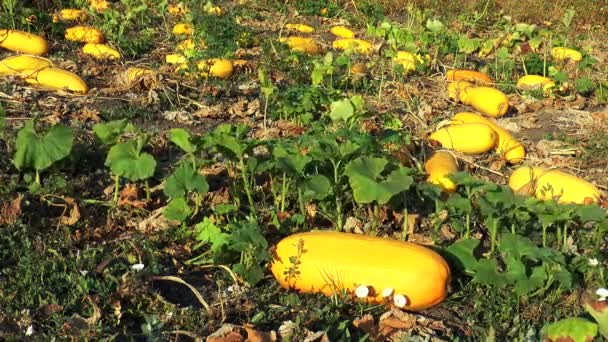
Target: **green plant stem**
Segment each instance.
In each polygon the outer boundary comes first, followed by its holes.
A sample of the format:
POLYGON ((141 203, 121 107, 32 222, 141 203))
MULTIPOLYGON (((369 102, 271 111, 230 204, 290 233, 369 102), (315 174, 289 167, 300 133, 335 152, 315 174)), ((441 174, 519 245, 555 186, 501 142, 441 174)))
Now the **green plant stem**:
POLYGON ((339 193, 339 177, 338 170, 341 163, 340 161, 336 162, 332 159, 331 161, 333 167, 334 175, 334 191, 335 195, 336 213, 336 230, 341 231, 343 226, 342 209, 342 205, 339 193))
POLYGON ((546 247, 546 234, 548 227, 547 225, 542 225, 542 243, 543 247, 546 247))
POLYGON ((114 194, 113 198, 114 202, 118 203, 119 182, 119 176, 117 175, 115 175, 115 181, 114 194))
POLYGON ((35 173, 35 182, 37 185, 41 185, 40 175, 39 170, 36 170, 35 173))
POLYGON ((150 202, 151 200, 151 194, 148 180, 145 180, 144 184, 145 186, 146 198, 146 202, 150 202))
POLYGON ((376 235, 378 227, 379 227, 379 206, 376 202, 373 207, 373 218, 372 222, 371 235, 374 236, 376 235))
POLYGON ((243 158, 242 155, 239 159, 239 162, 241 170, 241 174, 242 180, 244 184, 244 188, 248 201, 250 207, 250 211, 252 215, 254 218, 257 216, 255 206, 251 192, 250 185, 251 185, 248 179, 247 171, 245 163, 243 158))
POLYGON ((280 211, 283 212, 285 208, 285 200, 287 189, 287 185, 286 174, 287 173, 283 172, 282 182, 281 197, 281 202, 280 211))
POLYGON ((403 224, 402 241, 407 241, 408 236, 409 232, 409 227, 408 212, 407 205, 404 209, 404 220, 403 224))

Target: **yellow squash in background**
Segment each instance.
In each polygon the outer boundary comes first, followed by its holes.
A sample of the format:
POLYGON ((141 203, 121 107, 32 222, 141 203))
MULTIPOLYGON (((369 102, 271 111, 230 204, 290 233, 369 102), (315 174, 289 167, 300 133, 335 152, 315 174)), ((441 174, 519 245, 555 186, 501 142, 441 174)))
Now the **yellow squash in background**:
POLYGON ((452 154, 446 151, 437 151, 425 162, 425 171, 428 175, 427 182, 438 185, 446 192, 452 192, 456 190, 457 186, 448 176, 459 171, 456 162, 456 161, 452 154))
POLYGON ((27 32, 15 30, 4 29, 0 29, 0 47, 13 51, 27 54, 38 55, 45 55, 48 51, 48 43, 44 38, 27 32))

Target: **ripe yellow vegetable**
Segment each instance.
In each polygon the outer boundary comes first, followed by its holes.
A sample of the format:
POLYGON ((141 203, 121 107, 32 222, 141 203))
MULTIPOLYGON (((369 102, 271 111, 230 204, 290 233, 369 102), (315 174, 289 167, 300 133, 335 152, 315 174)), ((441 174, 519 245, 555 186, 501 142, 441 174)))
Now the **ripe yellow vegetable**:
POLYGON ((0 76, 19 75, 23 72, 27 70, 32 71, 37 71, 47 67, 51 67, 53 64, 50 60, 40 57, 28 55, 18 55, 16 56, 12 56, 0 61, 0 76))
POLYGON ((13 51, 27 54, 38 55, 45 55, 48 51, 48 44, 46 40, 39 36, 26 32, 16 30, 0 29, 0 47, 13 51))
POLYGON ((448 81, 466 81, 470 82, 479 83, 483 85, 490 85, 493 81, 489 76, 484 73, 476 71, 470 70, 448 70, 446 75, 448 81))
POLYGON ((187 61, 186 57, 180 54, 169 54, 165 56, 165 59, 166 63, 171 64, 182 64, 187 63, 187 61))
POLYGON ((286 24, 285 26, 287 29, 297 31, 303 33, 311 33, 315 31, 314 28, 308 25, 302 24, 286 24))
POLYGON ((538 75, 526 75, 521 77, 518 81, 516 85, 520 90, 535 90, 542 89, 544 93, 548 93, 551 89, 551 88, 555 87, 555 83, 550 79, 546 77, 538 75))
POLYGON ((320 52, 320 48, 316 42, 313 38, 293 36, 289 37, 283 37, 279 39, 279 41, 287 44, 291 50, 305 53, 310 54, 316 54, 320 52))
POLYGON ((215 77, 224 79, 230 77, 233 73, 234 69, 232 61, 225 59, 213 58, 206 61, 202 61, 197 64, 197 68, 203 71, 203 76, 211 75, 215 77))
POLYGON ((514 192, 525 195, 534 195, 536 198, 544 200, 556 199, 560 203, 572 203, 585 204, 596 203, 600 201, 601 195, 600 191, 592 184, 571 174, 557 170, 547 170, 537 167, 522 166, 514 171, 509 179, 509 186, 514 192))
POLYGON ((353 38, 355 37, 355 33, 351 30, 347 28, 344 26, 335 26, 330 29, 331 33, 337 37, 342 38, 347 38, 345 39, 353 38))
POLYGON ((479 154, 487 152, 496 146, 497 140, 497 135, 491 127, 482 123, 464 123, 466 124, 452 125, 441 128, 430 135, 429 139, 439 142, 443 148, 451 149, 466 154, 479 154))
POLYGON ((88 43, 83 46, 82 52, 86 54, 90 55, 97 59, 104 60, 111 60, 120 59, 121 55, 118 51, 111 47, 105 44, 88 43))
POLYGON ((344 38, 342 39, 338 39, 333 42, 333 48, 342 50, 346 50, 352 47, 355 52, 363 54, 371 54, 373 50, 373 45, 369 42, 361 39, 353 38, 344 38))
POLYGON ((66 40, 88 43, 103 43, 104 39, 103 33, 97 29, 93 27, 85 26, 76 26, 71 28, 66 29, 65 36, 66 40))
POLYGON ((78 21, 82 22, 87 20, 88 16, 86 12, 82 10, 78 9, 61 9, 58 13, 54 14, 52 18, 53 22, 67 21, 78 21))
POLYGON ((451 120, 451 124, 476 123, 480 123, 488 125, 497 133, 496 153, 501 154, 509 163, 519 163, 525 158, 526 154, 524 146, 518 141, 508 132, 493 121, 475 113, 461 112, 453 116, 451 120))
POLYGON ((459 101, 474 108, 481 113, 494 117, 499 117, 503 115, 507 112, 509 106, 507 96, 499 90, 494 88, 482 86, 478 87, 469 82, 463 81, 457 81, 451 83, 448 87, 448 95, 452 98, 458 98, 459 101))
POLYGON ((78 93, 85 94, 88 90, 86 83, 77 75, 71 72, 55 67, 49 67, 30 73, 26 71, 23 73, 29 73, 25 81, 31 84, 56 90, 66 90, 78 93))
POLYGON ((579 52, 573 49, 562 47, 556 47, 551 50, 551 56, 557 61, 569 60, 574 62, 578 62, 582 60, 582 54, 579 52))
POLYGON ((194 29, 192 25, 191 24, 183 23, 179 23, 173 26, 172 33, 178 35, 190 35, 192 34, 194 29))
POLYGON ((459 171, 455 159, 450 152, 443 151, 437 151, 425 162, 425 171, 428 175, 427 182, 438 185, 446 192, 452 192, 456 190, 457 186, 448 176, 459 171))
POLYGON ((271 270, 275 278, 283 288, 293 289, 303 293, 321 293, 331 295, 345 290, 353 296, 358 287, 366 286, 368 290, 356 292, 370 303, 385 303, 392 298, 402 298, 400 305, 405 309, 415 311, 423 310, 439 303, 445 299, 450 279, 450 270, 448 265, 440 255, 425 247, 407 242, 363 235, 326 231, 318 231, 292 235, 282 240, 277 244, 271 266, 271 270), (383 298, 383 293, 389 296, 383 298))
POLYGON ((393 58, 394 63, 402 65, 406 72, 412 71, 416 70, 417 65, 421 65, 425 63, 424 59, 419 54, 415 54, 405 51, 398 51, 396 56, 393 58))

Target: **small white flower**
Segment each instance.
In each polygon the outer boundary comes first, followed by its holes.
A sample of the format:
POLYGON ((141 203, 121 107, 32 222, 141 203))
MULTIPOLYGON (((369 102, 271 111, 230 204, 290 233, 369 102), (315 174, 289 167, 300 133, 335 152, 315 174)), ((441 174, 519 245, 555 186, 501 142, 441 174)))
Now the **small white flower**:
POLYGON ((26 336, 30 336, 34 334, 34 330, 33 325, 29 325, 27 328, 26 332, 25 333, 26 336))
POLYGON ((359 285, 355 290, 355 294, 357 298, 366 298, 369 294, 369 289, 367 285, 359 285))
POLYGON ((393 296, 394 290, 393 288, 387 288, 382 291, 382 297, 386 297, 385 298, 393 296))
POLYGON ((404 295, 400 294, 396 294, 393 298, 393 303, 399 308, 403 308, 408 304, 408 300, 407 299, 404 295))
POLYGON ((594 267, 599 265, 599 263, 598 259, 594 258, 590 258, 588 261, 589 266, 590 266, 594 267))
POLYGON ((604 288, 600 288, 596 291, 596 295, 600 296, 599 301, 603 301, 607 299, 608 297, 608 289, 604 288))
POLYGON ((81 270, 79 271, 82 276, 86 276, 89 272, 90 271, 85 270, 81 270))
POLYGON ((131 266, 131 270, 132 269, 138 272, 144 269, 145 265, 141 263, 137 263, 139 264, 135 264, 131 266))

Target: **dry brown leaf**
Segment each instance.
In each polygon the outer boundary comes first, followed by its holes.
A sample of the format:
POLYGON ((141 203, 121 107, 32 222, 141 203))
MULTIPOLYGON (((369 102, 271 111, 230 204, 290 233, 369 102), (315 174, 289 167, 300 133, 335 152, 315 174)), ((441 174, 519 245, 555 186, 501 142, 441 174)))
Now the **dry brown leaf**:
POLYGON ((0 225, 6 225, 13 224, 22 213, 21 208, 21 204, 23 197, 20 193, 17 197, 10 201, 4 201, 0 206, 0 225))
POLYGON ((246 340, 243 336, 246 332, 241 327, 231 324, 224 324, 217 330, 206 338, 206 342, 242 342, 246 340))
POLYGON ((394 317, 389 317, 379 322, 379 332, 382 336, 389 337, 399 331, 404 330, 408 330, 415 326, 416 322, 406 322, 394 317))
POLYGON ((245 325, 244 328, 246 330, 247 336, 247 341, 250 342, 273 342, 277 340, 277 337, 275 332, 274 331, 268 332, 261 332, 254 329, 253 326, 249 325, 245 325))
POLYGON ((371 336, 375 336, 377 333, 377 327, 371 314, 367 314, 353 321, 353 325, 371 336))
POLYGON ((128 184, 120 191, 119 196, 118 206, 129 206, 142 209, 141 208, 145 207, 146 203, 147 202, 139 200, 139 191, 136 185, 128 184))
POLYGON ((80 218, 80 211, 78 205, 75 203, 67 203, 70 204, 70 208, 69 215, 61 217, 60 222, 61 224, 71 226, 78 222, 80 218))

